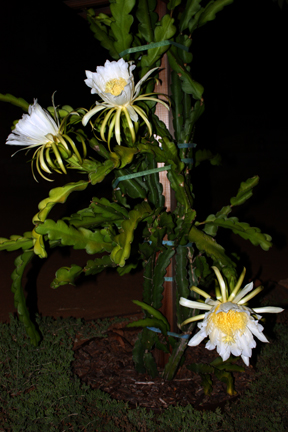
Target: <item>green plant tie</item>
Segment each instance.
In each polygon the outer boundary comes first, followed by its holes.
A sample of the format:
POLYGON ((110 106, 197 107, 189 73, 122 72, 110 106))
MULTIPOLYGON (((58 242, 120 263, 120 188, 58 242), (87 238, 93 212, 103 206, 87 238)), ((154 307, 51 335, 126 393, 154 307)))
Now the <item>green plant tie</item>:
MULTIPOLYGON (((126 180, 152 174, 158 172, 164 171, 167 170, 167 171, 171 169, 171 164, 166 166, 152 169, 143 171, 136 173, 128 174, 124 176, 120 176, 112 183, 112 187, 115 189, 118 185, 120 181, 126 180)), ((185 163, 193 163, 193 158, 184 158, 180 160, 185 163)), ((181 148, 180 145, 184 147, 184 145, 187 147, 192 147, 192 145, 188 143, 183 143, 185 144, 178 144, 178 147, 181 148)), ((193 143, 193 147, 196 146, 193 143)))
POLYGON ((129 54, 137 52, 151 49, 156 48, 161 46, 172 45, 173 45, 179 48, 188 52, 189 52, 189 48, 181 44, 168 40, 162 40, 164 41, 150 43, 150 44, 140 46, 129 48, 119 53, 119 57, 123 57, 127 54, 129 54))
POLYGON ((136 173, 129 174, 124 176, 120 176, 117 178, 115 180, 112 184, 112 187, 115 189, 120 181, 126 180, 143 176, 152 174, 158 172, 169 170, 171 169, 171 165, 166 165, 168 166, 161 167, 143 171, 136 173))

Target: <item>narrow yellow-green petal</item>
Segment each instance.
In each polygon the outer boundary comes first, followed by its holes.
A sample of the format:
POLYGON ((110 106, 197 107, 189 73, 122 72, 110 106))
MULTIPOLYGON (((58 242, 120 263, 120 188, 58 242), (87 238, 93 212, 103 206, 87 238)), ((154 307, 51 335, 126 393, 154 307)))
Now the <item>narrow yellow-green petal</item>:
POLYGON ((205 298, 211 298, 211 296, 207 293, 201 289, 195 286, 193 286, 189 289, 195 292, 205 298))
POLYGON ((140 88, 142 84, 155 70, 159 69, 159 67, 155 67, 157 68, 153 68, 146 73, 139 81, 135 87, 135 92, 136 94, 139 90, 140 92, 140 88))
POLYGON ((247 302, 252 298, 262 291, 265 288, 262 286, 260 286, 254 290, 246 296, 239 301, 238 304, 239 305, 243 304, 247 302))
POLYGON ((105 137, 105 131, 107 123, 108 122, 111 115, 115 109, 116 108, 113 108, 109 110, 107 114, 106 113, 100 129, 100 135, 103 141, 107 141, 105 137))
POLYGON ((144 121, 146 123, 149 133, 150 137, 152 134, 152 130, 151 125, 144 111, 139 106, 133 105, 134 110, 137 112, 144 121))
POLYGON ((81 134, 76 133, 76 135, 80 140, 82 145, 83 153, 83 158, 85 158, 87 154, 87 148, 84 140, 81 134))
MULTIPOLYGON (((62 145, 64 149, 67 153, 67 157, 71 157, 72 154, 67 143, 63 137, 62 135, 58 134, 55 138, 54 143, 55 141, 56 145, 57 145, 59 141, 62 145)), ((66 136, 67 138, 67 135, 66 136)))
POLYGON ((220 288, 217 286, 215 288, 215 296, 218 301, 222 302, 222 296, 220 288))
POLYGON ((133 101, 135 102, 141 100, 146 101, 144 100, 148 100, 161 103, 166 108, 169 110, 170 110, 169 105, 167 103, 160 99, 151 97, 147 97, 146 95, 142 95, 138 97, 133 101))
POLYGON ((114 114, 109 126, 108 137, 108 147, 110 152, 111 152, 110 143, 111 138, 113 130, 115 125, 116 117, 116 113, 114 114))
POLYGON ((59 172, 59 170, 57 170, 57 167, 52 160, 50 156, 51 147, 47 147, 45 151, 45 158, 50 168, 55 171, 59 172))
POLYGON ((226 292, 226 285, 224 280, 218 268, 214 266, 212 266, 212 268, 214 271, 218 280, 221 292, 222 298, 222 302, 226 302, 227 301, 226 292))
MULTIPOLYGON (((43 174, 41 169, 39 165, 39 155, 37 155, 36 158, 36 168, 41 177, 46 180, 51 182, 55 180, 53 180, 48 178, 43 174)), ((32 159, 31 165, 33 178, 38 182, 34 174, 33 164, 33 160, 32 159)), ((34 153, 33 158, 34 156, 40 148, 38 148, 38 150, 34 153)))
POLYGON ((49 174, 52 174, 51 170, 48 167, 45 161, 44 156, 45 145, 43 145, 39 150, 39 154, 37 156, 38 160, 39 158, 39 163, 42 170, 49 174))
POLYGON ((122 108, 120 107, 116 110, 115 119, 115 137, 118 144, 119 145, 121 145, 121 136, 120 123, 120 119, 122 108))
POLYGON ((37 164, 37 160, 36 156, 35 156, 37 152, 40 149, 37 149, 34 153, 32 157, 31 164, 31 171, 34 179, 38 184, 38 181, 35 175, 34 170, 34 161, 36 161, 36 168, 38 171, 37 164))
POLYGON ((107 107, 102 105, 98 105, 91 110, 86 113, 83 118, 82 121, 83 126, 86 126, 91 117, 100 111, 107 108, 107 107))
POLYGON ((181 328, 184 324, 185 325, 192 322, 200 320, 205 318, 205 314, 199 314, 199 315, 192 317, 188 319, 181 323, 181 328))
POLYGON ((243 282, 246 272, 246 268, 244 267, 242 272, 238 280, 236 285, 233 290, 228 299, 228 301, 232 302, 239 290, 243 282))
POLYGON ((54 142, 50 145, 52 145, 52 148, 58 163, 60 167, 60 168, 64 174, 67 174, 67 172, 64 165, 60 154, 58 150, 57 146, 54 142))
POLYGON ((126 118, 131 135, 132 139, 133 144, 134 143, 136 138, 135 133, 134 127, 127 109, 128 108, 124 107, 123 110, 124 113, 126 118))
POLYGON ((187 299, 183 297, 180 297, 179 302, 180 305, 186 307, 188 307, 194 309, 207 310, 211 310, 212 306, 208 304, 201 302, 187 299))
MULTIPOLYGON (((82 159, 80 154, 74 142, 69 136, 65 134, 64 136, 63 134, 63 138, 65 138, 69 143, 72 148, 72 150, 78 159, 79 163, 82 164, 82 159)), ((71 157, 70 154, 69 157, 71 157)))

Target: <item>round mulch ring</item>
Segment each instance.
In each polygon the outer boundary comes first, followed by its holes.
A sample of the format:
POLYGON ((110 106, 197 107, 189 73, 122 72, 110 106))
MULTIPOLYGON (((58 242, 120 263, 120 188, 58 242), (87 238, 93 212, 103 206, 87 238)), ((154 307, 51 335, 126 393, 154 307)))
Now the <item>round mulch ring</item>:
POLYGON ((161 369, 159 368, 159 376, 153 379, 147 374, 139 374, 135 370, 132 358, 132 352, 139 330, 125 328, 127 322, 111 326, 106 338, 94 338, 75 347, 75 360, 73 364, 73 370, 81 380, 95 389, 100 389, 110 395, 114 399, 128 402, 131 407, 139 406, 158 411, 171 405, 185 406, 190 404, 197 409, 213 410, 219 407, 223 407, 227 401, 235 400, 241 396, 253 380, 255 372, 252 366, 246 367, 240 359, 237 364, 245 367, 245 372, 234 373, 236 396, 227 395, 225 384, 213 377, 213 391, 208 397, 204 393, 200 376, 185 367, 192 363, 211 363, 218 355, 216 350, 208 351, 203 343, 196 347, 187 347, 184 364, 179 369, 175 378, 171 381, 166 381, 161 378, 161 369))

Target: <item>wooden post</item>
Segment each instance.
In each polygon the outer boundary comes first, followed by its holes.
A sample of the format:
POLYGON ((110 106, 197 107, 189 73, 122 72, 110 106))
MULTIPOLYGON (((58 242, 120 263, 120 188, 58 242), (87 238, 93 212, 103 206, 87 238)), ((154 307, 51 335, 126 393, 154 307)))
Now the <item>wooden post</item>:
MULTIPOLYGON (((165 277, 170 279, 164 281, 164 285, 162 306, 160 310, 166 317, 170 325, 171 332, 176 330, 175 307, 175 285, 173 281, 173 258, 171 261, 167 268, 165 277)), ((159 76, 160 83, 155 86, 154 92, 161 93, 167 95, 169 94, 170 71, 166 53, 162 58, 159 76)), ((167 171, 163 171, 158 174, 163 187, 163 194, 165 197, 165 205, 168 211, 172 211, 174 208, 174 203, 173 192, 171 189, 170 184, 167 178, 167 171)), ((168 130, 171 130, 170 118, 171 118, 169 111, 161 104, 157 104, 156 109, 156 114, 160 120, 164 122, 168 130)), ((168 359, 168 355, 161 351, 156 349, 156 359, 157 363, 160 367, 164 367, 168 359)), ((158 14, 160 19, 164 16, 167 10, 166 5, 162 0, 158 0, 156 11, 158 14)), ((164 163, 159 163, 158 166, 164 166, 164 163)))

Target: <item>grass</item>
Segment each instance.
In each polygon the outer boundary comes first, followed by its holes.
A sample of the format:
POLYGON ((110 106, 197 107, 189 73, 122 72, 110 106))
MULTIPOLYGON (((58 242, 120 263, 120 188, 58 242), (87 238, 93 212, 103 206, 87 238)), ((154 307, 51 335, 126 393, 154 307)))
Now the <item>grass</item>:
POLYGON ((22 324, 11 316, 10 324, 0 324, 0 431, 10 432, 27 431, 69 431, 98 432, 111 431, 143 432, 150 431, 195 431, 200 432, 211 431, 244 432, 275 431, 280 432, 288 430, 288 390, 287 383, 288 361, 288 341, 287 326, 279 324, 275 326, 272 344, 263 344, 257 358, 257 378, 243 397, 231 405, 227 405, 224 410, 199 412, 190 405, 186 407, 169 407, 161 414, 156 414, 143 408, 132 409, 125 403, 114 400, 99 390, 92 390, 71 373, 71 364, 73 357, 73 342, 77 334, 81 333, 82 337, 104 336, 112 320, 107 320, 85 323, 80 320, 68 319, 37 318, 37 322, 44 337, 40 345, 36 348, 30 345, 22 324))

